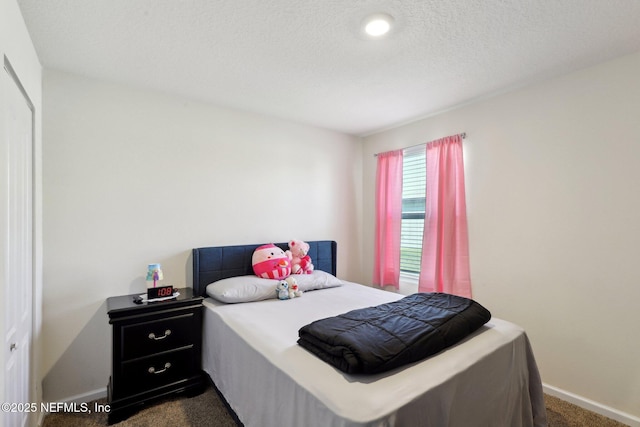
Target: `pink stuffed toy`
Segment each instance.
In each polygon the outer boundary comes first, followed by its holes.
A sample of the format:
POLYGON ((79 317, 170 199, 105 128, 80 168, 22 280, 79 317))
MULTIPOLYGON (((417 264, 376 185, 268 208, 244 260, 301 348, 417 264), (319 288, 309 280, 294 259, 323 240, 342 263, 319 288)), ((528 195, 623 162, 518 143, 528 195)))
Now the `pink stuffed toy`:
POLYGON ((288 243, 289 249, 287 254, 291 260, 291 270, 292 274, 311 274, 315 270, 310 257, 308 254, 309 248, 309 244, 303 241, 297 240, 292 240, 288 243))
POLYGON ((256 248, 252 256, 252 265, 255 274, 260 277, 270 279, 283 279, 287 277, 291 274, 291 270, 290 257, 281 249, 273 244, 267 244, 256 248))

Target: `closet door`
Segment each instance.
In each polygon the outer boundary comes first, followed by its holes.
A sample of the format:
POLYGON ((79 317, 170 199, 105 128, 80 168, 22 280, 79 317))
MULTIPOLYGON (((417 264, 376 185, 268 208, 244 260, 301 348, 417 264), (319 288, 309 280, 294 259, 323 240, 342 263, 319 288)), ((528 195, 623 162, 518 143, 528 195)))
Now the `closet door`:
MULTIPOLYGON (((4 239, 3 255, 4 295, 3 306, 4 383, 4 401, 11 403, 26 403, 34 401, 29 393, 30 385, 30 369, 32 334, 33 241, 33 106, 5 57, 5 70, 2 75, 4 112, 4 122, 2 139, 3 161, 1 166, 2 174, 1 180, 3 203, 2 223, 4 239)), ((28 411, 3 412, 5 426, 27 426, 29 422, 28 411)))

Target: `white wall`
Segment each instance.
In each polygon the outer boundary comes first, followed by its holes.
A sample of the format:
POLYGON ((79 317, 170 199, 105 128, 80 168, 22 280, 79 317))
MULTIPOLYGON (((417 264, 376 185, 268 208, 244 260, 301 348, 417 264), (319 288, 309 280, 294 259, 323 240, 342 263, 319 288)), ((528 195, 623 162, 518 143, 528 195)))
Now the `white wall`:
MULTIPOLYGON (((33 306, 34 313, 33 336, 33 364, 31 368, 32 383, 32 393, 34 401, 39 401, 41 394, 41 375, 39 366, 42 313, 42 219, 42 166, 41 162, 42 138, 41 128, 42 118, 42 90, 41 86, 42 70, 16 0, 0 0, 0 59, 3 65, 5 56, 10 62, 35 108, 34 143, 34 279, 33 306)), ((3 142, 0 152, 0 173, 3 177, 0 181, 4 183, 9 165, 5 151, 4 136, 5 108, 3 92, 4 84, 2 80, 9 78, 5 70, 0 70, 0 138, 3 142)), ((0 250, 0 301, 4 302, 4 293, 6 284, 5 269, 5 253, 6 232, 3 225, 0 229, 0 241, 4 242, 0 250)), ((5 224, 7 204, 6 185, 0 185, 0 223, 5 224)), ((4 340, 3 349, 0 353, 0 402, 4 402, 4 340)), ((0 315, 0 336, 4 337, 4 315, 0 315)), ((0 427, 4 418, 0 415, 0 427)))
POLYGON ((148 262, 161 262, 166 282, 180 287, 191 286, 191 248, 204 246, 285 241, 293 237, 308 240, 330 239, 338 241, 338 276, 352 280, 361 279, 360 250, 362 191, 361 143, 358 138, 254 114, 200 104, 183 99, 89 79, 49 69, 44 74, 44 188, 45 220, 44 309, 46 358, 44 387, 45 398, 54 400, 76 396, 106 387, 109 371, 109 332, 104 301, 109 296, 145 292, 144 276, 148 262))
POLYGON ((487 306, 495 316, 521 324, 529 333, 544 383, 640 418, 640 341, 637 336, 640 323, 640 271, 637 267, 640 237, 640 54, 634 54, 559 78, 489 99, 365 138, 363 152, 364 192, 364 274, 371 278, 374 220, 373 216, 375 164, 374 153, 421 143, 464 131, 468 136, 464 143, 473 296, 487 306))

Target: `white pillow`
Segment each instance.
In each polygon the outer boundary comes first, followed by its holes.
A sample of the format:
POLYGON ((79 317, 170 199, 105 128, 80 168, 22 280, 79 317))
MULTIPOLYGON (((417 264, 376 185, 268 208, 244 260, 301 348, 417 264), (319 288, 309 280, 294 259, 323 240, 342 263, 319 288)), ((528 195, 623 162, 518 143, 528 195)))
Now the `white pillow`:
POLYGON ((223 279, 209 284, 206 288, 206 294, 219 301, 227 303, 236 303, 258 301, 268 299, 275 299, 277 296, 276 291, 276 287, 280 280, 260 278, 254 275, 248 275, 246 276, 239 276, 223 279))
POLYGON ((329 273, 319 270, 315 270, 310 274, 294 274, 290 276, 296 279, 298 286, 301 291, 309 291, 340 286, 343 284, 342 281, 329 273))

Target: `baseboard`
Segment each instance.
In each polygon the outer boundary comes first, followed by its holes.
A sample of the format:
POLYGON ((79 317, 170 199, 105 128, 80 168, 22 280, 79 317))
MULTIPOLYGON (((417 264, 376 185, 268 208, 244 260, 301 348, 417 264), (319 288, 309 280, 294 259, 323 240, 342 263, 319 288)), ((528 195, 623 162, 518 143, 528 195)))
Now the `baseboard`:
POLYGON ((76 395, 63 399, 62 402, 71 403, 81 403, 85 402, 87 403, 99 399, 107 397, 107 387, 102 388, 88 392, 76 395))
POLYGON ((38 417, 36 421, 36 426, 39 427, 43 426, 44 422, 44 419, 46 414, 42 412, 38 411, 38 417))
POLYGON ((640 427, 640 418, 616 409, 591 400, 564 390, 543 383, 543 391, 547 394, 556 397, 585 409, 596 413, 625 424, 631 427, 640 427))

